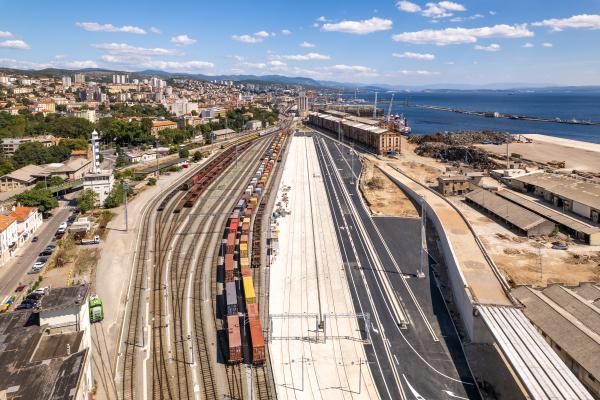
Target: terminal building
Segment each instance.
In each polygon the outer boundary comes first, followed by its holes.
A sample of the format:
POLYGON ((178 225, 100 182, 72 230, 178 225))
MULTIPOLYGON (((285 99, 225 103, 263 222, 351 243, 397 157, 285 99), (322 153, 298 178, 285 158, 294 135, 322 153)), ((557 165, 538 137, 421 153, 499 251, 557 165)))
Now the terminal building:
POLYGON ((320 112, 309 112, 309 124, 340 136, 340 139, 349 140, 368 148, 378 154, 399 153, 401 150, 401 134, 379 126, 379 121, 360 117, 356 117, 346 113, 330 110, 324 110, 320 112))

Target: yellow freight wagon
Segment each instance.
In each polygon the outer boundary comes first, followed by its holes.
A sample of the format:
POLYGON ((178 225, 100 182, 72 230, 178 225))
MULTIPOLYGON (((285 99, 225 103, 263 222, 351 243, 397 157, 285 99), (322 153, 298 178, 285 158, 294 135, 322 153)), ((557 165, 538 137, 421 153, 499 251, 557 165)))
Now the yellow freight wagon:
POLYGON ((244 293, 246 304, 253 304, 257 301, 256 300, 255 292, 253 284, 253 280, 251 276, 244 276, 243 279, 243 283, 244 293))

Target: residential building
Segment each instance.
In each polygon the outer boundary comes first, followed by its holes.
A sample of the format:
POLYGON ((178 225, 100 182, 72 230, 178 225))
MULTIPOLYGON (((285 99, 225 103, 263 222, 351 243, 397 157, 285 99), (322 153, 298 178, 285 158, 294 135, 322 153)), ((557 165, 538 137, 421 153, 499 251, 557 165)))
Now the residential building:
POLYGON ((157 136, 160 131, 167 129, 177 129, 177 123, 171 121, 164 120, 160 121, 152 121, 151 134, 155 136, 157 136))
POLYGON ((250 120, 244 125, 244 129, 247 130, 256 130, 262 128, 262 121, 258 120, 250 120))
POLYGON ((225 129, 215 130, 211 133, 213 140, 222 140, 227 139, 232 137, 237 133, 232 129, 227 128, 225 129))
POLYGON ((71 117, 82 118, 94 123, 97 121, 96 112, 94 109, 75 109, 73 110, 69 111, 68 110, 67 115, 71 117))
POLYGON ((72 85, 72 80, 70 76, 63 76, 62 79, 62 84, 64 89, 67 89, 71 87, 72 85))
POLYGON ((185 100, 178 100, 170 105, 170 111, 178 117, 183 115, 190 114, 194 111, 198 111, 198 104, 193 102, 189 102, 185 100))
POLYGON ((2 265, 9 260, 12 254, 17 247, 18 239, 17 220, 14 216, 8 215, 0 215, 0 265, 2 265))
POLYGON ((8 138, 2 139, 1 145, 3 151, 5 155, 12 156, 21 144, 31 142, 37 142, 41 143, 45 147, 49 147, 55 145, 59 143, 60 139, 52 135, 44 135, 42 136, 29 137, 15 138, 8 138))
POLYGON ((42 224, 42 215, 37 208, 33 207, 18 206, 14 206, 11 212, 5 215, 16 218, 17 223, 17 245, 19 246, 26 242, 42 224))
POLYGON ((74 83, 77 84, 81 84, 85 83, 85 75, 82 73, 78 73, 74 74, 74 83))
POLYGON ((298 115, 302 118, 307 116, 309 110, 308 99, 305 92, 300 92, 298 98, 298 115))

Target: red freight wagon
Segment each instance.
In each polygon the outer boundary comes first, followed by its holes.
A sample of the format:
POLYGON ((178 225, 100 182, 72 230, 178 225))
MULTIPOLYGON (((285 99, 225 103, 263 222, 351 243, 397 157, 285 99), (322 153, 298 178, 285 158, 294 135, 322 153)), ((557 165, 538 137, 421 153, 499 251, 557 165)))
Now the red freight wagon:
POLYGON ((246 234, 244 234, 240 236, 240 244, 243 243, 248 243, 248 235, 246 234))
POLYGON ((251 303, 253 304, 248 304, 246 305, 246 309, 248 317, 249 320, 253 319, 257 319, 259 318, 258 309, 258 305, 255 303, 251 303))
POLYGON ((230 232, 227 237, 226 250, 226 254, 233 254, 235 249, 236 234, 235 231, 230 231, 230 232))
POLYGON ((249 224, 245 223, 247 224, 242 224, 242 234, 246 234, 246 236, 249 232, 249 224))
POLYGON ((225 282, 234 282, 234 263, 233 254, 226 254, 225 257, 225 282))
POLYGON ((232 233, 238 232, 237 231, 239 224, 239 219, 237 218, 232 218, 230 222, 229 228, 229 232, 232 233))
POLYGON ((253 208, 246 208, 245 212, 244 213, 244 217, 251 217, 253 212, 253 208))
POLYGON ((228 360, 229 363, 238 363, 243 360, 242 351, 239 318, 237 315, 231 315, 227 317, 228 344, 229 349, 228 360))
POLYGON ((241 267, 241 273, 242 277, 251 276, 252 276, 252 271, 251 269, 247 267, 243 267, 242 269, 241 267))
POLYGON ((249 322, 250 334, 252 353, 252 364, 263 364, 265 361, 265 346, 263 333, 261 324, 259 319, 250 319, 249 322))

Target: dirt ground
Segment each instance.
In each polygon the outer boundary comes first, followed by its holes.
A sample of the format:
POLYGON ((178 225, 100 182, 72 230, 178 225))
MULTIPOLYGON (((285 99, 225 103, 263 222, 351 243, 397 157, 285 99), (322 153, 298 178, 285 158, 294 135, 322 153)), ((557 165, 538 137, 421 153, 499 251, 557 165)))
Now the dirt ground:
POLYGON ((529 238, 515 234, 506 227, 469 206, 458 199, 453 199, 454 204, 458 206, 470 222, 498 267, 511 285, 521 285, 544 286, 554 283, 573 285, 589 281, 600 282, 600 246, 590 246, 573 242, 563 235, 552 237, 529 238), (557 240, 569 242, 569 250, 555 250, 551 248, 551 243, 557 240))
POLYGON ((361 177, 360 186, 365 201, 373 215, 380 215, 406 217, 418 217, 417 210, 411 201, 398 186, 393 183, 381 170, 377 168, 374 162, 365 159, 363 162, 363 173, 361 177))

